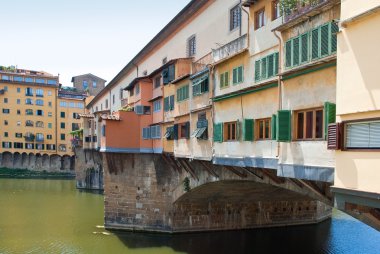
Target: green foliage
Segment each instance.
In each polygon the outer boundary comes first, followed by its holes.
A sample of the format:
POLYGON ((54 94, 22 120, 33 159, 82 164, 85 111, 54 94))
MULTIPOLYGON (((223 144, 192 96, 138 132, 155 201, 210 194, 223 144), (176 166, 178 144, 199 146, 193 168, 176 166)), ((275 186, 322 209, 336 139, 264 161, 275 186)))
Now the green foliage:
POLYGON ((287 15, 288 15, 295 11, 296 9, 301 8, 305 6, 309 5, 313 6, 319 3, 322 0, 282 0, 280 1, 281 13, 287 15))
POLYGON ((185 177, 183 181, 184 191, 187 192, 191 190, 190 185, 190 179, 187 177, 185 177))
POLYGON ((123 108, 119 109, 119 111, 128 112, 129 112, 133 111, 133 107, 127 106, 125 107, 121 107, 123 108))
POLYGON ((24 169, 18 169, 0 168, 0 178, 50 178, 67 179, 71 179, 75 177, 75 175, 71 173, 63 172, 49 172, 45 170, 41 171, 24 169))
POLYGON ((9 67, 4 66, 0 66, 0 69, 1 71, 14 72, 16 71, 16 67, 14 66, 7 66, 9 67))

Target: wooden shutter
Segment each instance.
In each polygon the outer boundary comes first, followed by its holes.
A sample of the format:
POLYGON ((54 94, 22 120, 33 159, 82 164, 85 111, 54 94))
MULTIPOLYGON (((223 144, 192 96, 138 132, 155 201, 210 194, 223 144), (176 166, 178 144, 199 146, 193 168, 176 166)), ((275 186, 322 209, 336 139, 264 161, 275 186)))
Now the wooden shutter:
POLYGON ((285 66, 287 67, 291 67, 292 59, 291 60, 292 52, 292 40, 288 40, 285 44, 285 66))
POLYGON ((323 57, 329 55, 329 47, 330 37, 331 33, 329 32, 330 28, 330 23, 329 23, 320 27, 320 43, 321 57, 323 57))
POLYGON ((327 146, 327 149, 332 150, 337 150, 341 149, 342 145, 342 127, 341 129, 342 125, 339 123, 328 124, 327 146))
POLYGON ((262 59, 261 62, 261 79, 263 79, 267 78, 267 59, 266 57, 262 59))
POLYGON ((296 66, 299 65, 300 61, 300 37, 297 37, 293 39, 292 55, 293 55, 292 59, 293 61, 292 66, 296 66))
POLYGON ((178 140, 178 124, 174 124, 173 129, 173 138, 174 140, 178 140))
POLYGON ((254 139, 254 120, 252 119, 244 119, 243 122, 243 134, 242 132, 243 137, 243 141, 253 141, 254 139))
POLYGON ((313 60, 319 58, 320 54, 320 47, 319 49, 320 41, 320 37, 319 28, 318 28, 311 30, 311 57, 313 60))
POLYGON ((223 142, 223 123, 215 123, 214 126, 213 130, 213 134, 214 142, 223 142))
POLYGON ((278 75, 279 67, 279 54, 278 52, 274 54, 274 75, 278 75))
POLYGON ((174 80, 175 78, 175 65, 173 64, 169 66, 168 67, 168 83, 174 80))
POLYGON ((326 101, 324 105, 324 109, 325 127, 325 137, 327 137, 327 133, 328 127, 329 124, 337 122, 336 121, 336 105, 333 103, 327 102, 326 101))
POLYGON ((238 82, 243 82, 244 80, 244 66, 240 66, 239 68, 238 66, 238 82))
POLYGON ((276 136, 276 140, 280 142, 290 142, 291 140, 291 111, 289 110, 279 110, 277 116, 278 120, 277 118, 276 132, 277 130, 276 136))
POLYGON ((164 110, 165 112, 169 111, 169 97, 165 97, 164 100, 164 110))
POLYGON ((233 84, 237 84, 238 83, 238 79, 237 68, 234 68, 233 71, 233 84))
POLYGON ((276 115, 272 115, 271 124, 271 138, 272 140, 276 140, 276 127, 277 117, 276 115))
POLYGON ((169 73, 168 68, 164 69, 163 68, 162 74, 163 80, 163 84, 165 85, 169 83, 169 73))
POLYGON ((268 78, 274 76, 274 54, 272 54, 268 56, 267 58, 268 60, 267 59, 268 63, 268 78))
POLYGON ((186 122, 185 125, 186 130, 185 137, 186 138, 188 139, 190 136, 190 122, 186 122))
POLYGON ((241 124, 239 120, 237 120, 236 123, 236 140, 240 140, 241 132, 241 124))
POLYGON ((225 83, 224 82, 224 87, 230 86, 229 85, 229 72, 226 72, 225 74, 224 81, 225 83))
POLYGON ((331 25, 331 30, 330 28, 331 34, 331 53, 333 53, 337 51, 337 34, 339 30, 339 29, 338 25, 334 22, 332 22, 331 25))
POLYGON ((308 62, 309 58, 309 34, 307 33, 303 34, 302 34, 300 38, 301 42, 301 63, 305 63, 308 62))
POLYGON ((220 88, 223 88, 224 86, 224 73, 220 74, 220 88))
POLYGON ((171 95, 169 98, 169 110, 173 110, 174 108, 174 95, 171 95))
POLYGON ((259 60, 255 61, 255 82, 259 81, 260 79, 260 75, 261 71, 260 70, 261 62, 262 61, 259 60))

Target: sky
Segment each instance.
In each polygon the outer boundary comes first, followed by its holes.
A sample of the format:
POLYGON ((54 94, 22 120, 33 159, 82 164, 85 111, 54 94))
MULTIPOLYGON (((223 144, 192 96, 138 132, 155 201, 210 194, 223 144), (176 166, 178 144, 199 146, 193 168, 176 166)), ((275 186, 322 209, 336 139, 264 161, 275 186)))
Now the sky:
POLYGON ((16 1, 2 1, 1 6, 0 65, 7 66, 14 65, 21 69, 28 69, 47 72, 56 75, 60 74, 60 83, 66 86, 72 86, 71 77, 87 73, 91 73, 104 79, 108 82, 112 80, 123 67, 191 0, 147 0, 143 1, 117 0, 18 0, 16 1))

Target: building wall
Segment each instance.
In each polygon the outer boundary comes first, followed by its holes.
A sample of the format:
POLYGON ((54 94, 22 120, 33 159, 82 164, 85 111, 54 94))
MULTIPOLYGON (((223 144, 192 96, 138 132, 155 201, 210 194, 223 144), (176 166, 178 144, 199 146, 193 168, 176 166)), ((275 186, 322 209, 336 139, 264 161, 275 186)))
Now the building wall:
MULTIPOLYGON (((380 15, 374 14, 367 17, 362 18, 342 28, 338 36, 337 94, 337 122, 376 118, 380 118, 380 95, 379 84, 377 76, 378 69, 377 64, 380 60, 380 54, 378 47, 380 40, 380 35, 378 29, 380 22, 380 15)), ((380 193, 380 188, 378 182, 380 175, 379 167, 380 163, 380 153, 378 150, 372 151, 343 151, 337 150, 335 153, 336 157, 335 186, 337 187, 369 192, 380 193)), ((380 0, 360 1, 348 0, 341 3, 341 21, 344 21, 373 8, 380 5, 380 0)))
MULTIPOLYGON (((188 158, 190 158, 191 157, 191 153, 190 138, 181 138, 180 135, 181 129, 182 128, 178 127, 178 140, 174 140, 174 153, 175 157, 188 158)), ((191 121, 190 120, 189 114, 187 114, 175 118, 175 124, 179 124, 183 123, 191 121)), ((190 133, 191 135, 191 130, 190 133)))
POLYGON ((85 91, 83 84, 84 81, 87 81, 88 87, 87 91, 88 91, 89 94, 94 96, 100 92, 105 86, 105 80, 99 78, 93 75, 89 74, 84 74, 86 75, 82 75, 78 76, 72 78, 74 78, 73 86, 79 90, 80 91, 85 91))

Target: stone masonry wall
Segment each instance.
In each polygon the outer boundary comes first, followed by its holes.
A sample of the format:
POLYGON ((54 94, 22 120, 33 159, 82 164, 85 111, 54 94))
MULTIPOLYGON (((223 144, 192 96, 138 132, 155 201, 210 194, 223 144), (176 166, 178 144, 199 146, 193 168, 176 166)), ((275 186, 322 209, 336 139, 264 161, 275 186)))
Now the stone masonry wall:
POLYGON ((102 155, 98 151, 92 150, 85 150, 81 148, 75 148, 75 152, 76 162, 75 166, 76 180, 76 184, 77 188, 82 189, 99 190, 103 190, 103 168, 102 155))

